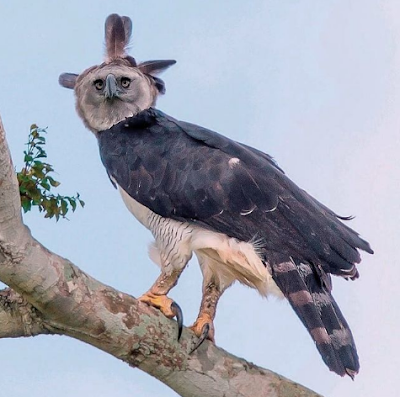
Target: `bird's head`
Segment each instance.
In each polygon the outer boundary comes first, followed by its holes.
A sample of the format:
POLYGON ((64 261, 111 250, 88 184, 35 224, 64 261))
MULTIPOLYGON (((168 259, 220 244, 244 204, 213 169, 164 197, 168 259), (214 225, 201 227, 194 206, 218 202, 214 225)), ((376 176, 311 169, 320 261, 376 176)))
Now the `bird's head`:
POLYGON ((104 62, 100 65, 90 67, 80 74, 65 73, 60 75, 59 82, 65 88, 74 89, 76 98, 76 109, 86 126, 95 133, 109 128, 128 117, 134 116, 141 111, 154 105, 159 94, 165 94, 165 86, 163 81, 156 75, 177 62, 173 60, 159 60, 149 61, 137 64, 134 58, 126 54, 126 48, 130 40, 132 29, 132 23, 129 17, 112 14, 106 20, 105 27, 106 57, 104 62))

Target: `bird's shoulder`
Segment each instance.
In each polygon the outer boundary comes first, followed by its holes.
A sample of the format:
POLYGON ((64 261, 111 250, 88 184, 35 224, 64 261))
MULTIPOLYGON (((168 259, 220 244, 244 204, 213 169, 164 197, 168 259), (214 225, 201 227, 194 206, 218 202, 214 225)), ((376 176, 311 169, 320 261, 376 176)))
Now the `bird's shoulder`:
POLYGON ((231 213, 239 214, 253 207, 254 201, 261 210, 270 210, 276 206, 278 196, 276 178, 283 175, 270 156, 232 140, 218 133, 197 125, 177 120, 156 109, 150 108, 134 117, 126 119, 110 129, 99 134, 100 155, 109 175, 132 197, 158 214, 168 217, 203 221, 219 213, 228 206, 231 213))
POLYGON ((226 156, 237 158, 245 163, 246 167, 267 168, 271 167, 283 173, 272 157, 261 151, 233 140, 221 134, 201 126, 176 119, 155 108, 149 108, 130 118, 125 119, 108 130, 100 132, 98 135, 101 154, 105 156, 118 154, 128 147, 142 152, 145 146, 151 146, 157 152, 157 148, 165 155, 166 149, 175 156, 177 150, 185 148, 185 154, 189 159, 193 152, 202 147, 215 156, 217 150, 226 156))

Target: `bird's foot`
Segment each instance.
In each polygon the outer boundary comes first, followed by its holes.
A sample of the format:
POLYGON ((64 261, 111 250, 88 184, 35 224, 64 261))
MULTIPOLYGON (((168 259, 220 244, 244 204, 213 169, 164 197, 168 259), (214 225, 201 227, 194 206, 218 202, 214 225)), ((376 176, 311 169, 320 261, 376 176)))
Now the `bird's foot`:
POLYGON ((210 315, 206 313, 201 313, 193 325, 189 327, 199 338, 195 345, 192 349, 190 353, 192 353, 207 339, 215 343, 214 334, 214 328, 213 321, 210 315))
POLYGON ((138 300, 149 305, 154 307, 158 309, 168 318, 172 318, 176 317, 178 325, 178 340, 179 340, 182 332, 183 324, 183 314, 181 309, 179 305, 171 299, 164 295, 156 295, 151 292, 147 292, 137 299, 138 300))

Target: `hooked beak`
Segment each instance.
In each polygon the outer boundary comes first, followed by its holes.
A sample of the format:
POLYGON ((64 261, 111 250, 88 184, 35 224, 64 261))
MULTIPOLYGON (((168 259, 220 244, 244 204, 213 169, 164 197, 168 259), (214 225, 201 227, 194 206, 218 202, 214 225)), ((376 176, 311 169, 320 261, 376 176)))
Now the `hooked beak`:
POLYGON ((105 94, 105 98, 112 99, 115 97, 118 98, 119 96, 119 91, 116 80, 115 76, 113 74, 109 74, 106 78, 105 83, 105 88, 104 92, 105 94))

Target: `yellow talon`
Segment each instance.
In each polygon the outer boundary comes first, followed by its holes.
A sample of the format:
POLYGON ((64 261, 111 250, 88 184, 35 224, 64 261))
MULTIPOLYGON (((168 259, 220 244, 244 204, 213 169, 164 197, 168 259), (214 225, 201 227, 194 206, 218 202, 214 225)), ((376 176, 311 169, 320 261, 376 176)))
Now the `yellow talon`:
POLYGON ((206 313, 201 313, 203 314, 200 314, 196 321, 193 325, 189 327, 199 338, 202 336, 206 325, 208 324, 209 328, 206 338, 215 343, 214 334, 214 330, 213 321, 210 315, 206 313))
POLYGON ((160 310, 166 317, 171 318, 175 317, 176 313, 172 310, 172 305, 174 302, 173 300, 169 298, 165 295, 156 295, 150 292, 147 292, 137 299, 138 300, 149 305, 154 307, 160 310))

